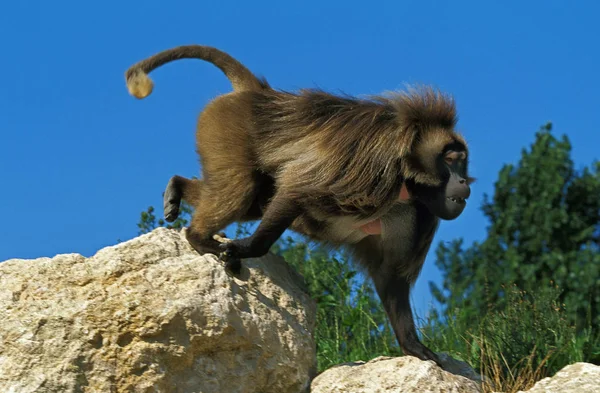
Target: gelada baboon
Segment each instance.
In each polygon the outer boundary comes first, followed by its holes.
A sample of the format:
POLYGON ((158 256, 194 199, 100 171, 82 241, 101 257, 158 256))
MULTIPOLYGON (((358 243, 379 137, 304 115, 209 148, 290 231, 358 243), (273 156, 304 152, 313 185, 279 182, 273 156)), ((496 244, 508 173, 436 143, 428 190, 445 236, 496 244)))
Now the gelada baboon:
POLYGON ((391 322, 400 345, 404 352, 424 360, 431 359, 439 363, 439 358, 419 341, 409 302, 409 292, 421 269, 440 219, 453 220, 462 213, 470 193, 470 179, 467 174, 468 152, 465 140, 453 129, 457 121, 454 100, 429 87, 411 88, 404 92, 366 99, 332 95, 318 90, 302 90, 296 93, 275 90, 226 53, 212 47, 192 45, 177 47, 157 54, 132 66, 126 73, 127 86, 133 97, 144 98, 152 92, 153 84, 146 73, 173 60, 188 58, 201 59, 212 63, 223 71, 233 85, 233 92, 219 96, 207 105, 199 117, 197 128, 197 151, 200 157, 203 175, 200 180, 175 176, 170 179, 164 194, 164 214, 168 222, 177 218, 182 198, 196 208, 186 237, 197 252, 220 254, 234 273, 241 268, 240 259, 263 256, 287 228, 329 245, 347 247, 370 275, 391 322), (252 236, 224 243, 214 240, 213 235, 234 221, 262 219, 252 236))

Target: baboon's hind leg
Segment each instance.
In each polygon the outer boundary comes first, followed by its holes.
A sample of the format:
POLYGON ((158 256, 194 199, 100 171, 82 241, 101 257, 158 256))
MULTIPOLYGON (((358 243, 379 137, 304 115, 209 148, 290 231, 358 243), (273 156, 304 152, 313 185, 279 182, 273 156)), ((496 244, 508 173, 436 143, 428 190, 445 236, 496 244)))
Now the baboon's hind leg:
MULTIPOLYGON (((232 223, 239 220, 246 215, 256 195, 256 185, 253 177, 238 173, 237 174, 218 178, 202 184, 201 196, 195 206, 195 211, 189 228, 186 233, 187 239, 194 248, 201 254, 208 253, 219 255, 220 251, 220 243, 211 236, 232 223)), ((237 273, 241 267, 239 264, 235 266, 226 266, 237 273)))
MULTIPOLYGON (((175 221, 179 215, 181 202, 182 200, 193 206, 195 208, 199 205, 201 198, 201 192, 203 181, 198 179, 189 179, 176 175, 169 180, 163 195, 164 216, 166 221, 171 222, 175 221)), ((222 237, 226 237, 225 232, 218 232, 217 234, 222 237)))

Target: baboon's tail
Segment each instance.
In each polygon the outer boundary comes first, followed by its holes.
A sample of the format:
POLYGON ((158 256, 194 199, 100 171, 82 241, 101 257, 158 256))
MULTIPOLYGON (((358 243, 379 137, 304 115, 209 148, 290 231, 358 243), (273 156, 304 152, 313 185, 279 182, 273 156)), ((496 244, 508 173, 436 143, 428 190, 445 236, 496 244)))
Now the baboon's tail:
POLYGON ((230 80, 235 91, 256 90, 261 90, 269 87, 266 81, 260 80, 238 61, 226 53, 219 50, 213 47, 198 45, 185 45, 166 50, 139 62, 130 67, 125 73, 127 86, 130 94, 137 98, 144 98, 151 94, 153 87, 153 83, 147 74, 153 70, 165 64, 175 60, 184 59, 201 59, 212 63, 220 69, 230 80))

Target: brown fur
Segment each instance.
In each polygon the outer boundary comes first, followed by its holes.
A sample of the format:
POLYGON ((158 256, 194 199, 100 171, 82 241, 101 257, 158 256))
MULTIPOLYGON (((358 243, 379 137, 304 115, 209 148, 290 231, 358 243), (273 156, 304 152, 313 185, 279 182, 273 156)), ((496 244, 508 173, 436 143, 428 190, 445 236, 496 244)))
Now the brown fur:
MULTIPOLYGON (((218 253, 222 248, 211 236, 234 221, 262 219, 257 231, 249 238, 239 239, 227 244, 229 255, 258 256, 264 254, 285 229, 289 227, 314 239, 334 245, 347 245, 372 278, 404 351, 424 359, 439 359, 418 341, 410 308, 408 294, 420 271, 440 220, 419 199, 423 189, 440 190, 449 182, 447 167, 441 165, 442 153, 452 146, 452 156, 467 159, 467 143, 454 129, 457 119, 454 100, 430 87, 411 88, 407 91, 364 99, 334 95, 318 90, 302 90, 296 93, 274 90, 263 80, 258 79, 238 61, 215 48, 199 46, 185 46, 162 52, 131 67, 126 74, 128 89, 138 99, 147 96, 153 89, 147 73, 172 60, 183 58, 199 58, 211 62, 221 69, 232 82, 234 92, 219 96, 209 103, 199 117, 197 128, 197 150, 201 160, 203 175, 202 180, 190 180, 174 175, 165 191, 165 216, 169 222, 176 219, 181 198, 193 204, 196 209, 187 233, 189 242, 200 252, 218 253), (381 218, 382 234, 368 235, 360 230, 360 226, 381 218), (403 184, 415 193, 415 199, 398 201, 403 184)), ((467 178, 466 165, 464 172, 457 175, 462 185, 467 178)))
POLYGON ((304 90, 297 94, 268 90, 254 96, 253 127, 248 128, 258 159, 258 168, 271 174, 276 172, 280 185, 301 196, 331 198, 333 210, 341 209, 346 212, 368 215, 393 203, 402 183, 399 179, 413 178, 422 183, 438 185, 441 177, 433 168, 434 164, 430 157, 435 157, 447 143, 457 140, 466 145, 460 136, 451 130, 456 120, 453 101, 429 88, 425 87, 389 97, 375 97, 370 100, 360 100, 350 97, 339 97, 321 91, 304 90))
POLYGON ((137 98, 144 98, 152 93, 153 84, 147 75, 151 71, 169 62, 180 59, 200 59, 211 62, 219 68, 229 78, 235 91, 255 90, 269 87, 265 80, 260 80, 253 75, 250 71, 230 55, 210 46, 190 45, 185 46, 181 46, 166 50, 152 57, 139 62, 130 67, 126 73, 127 86, 131 94, 137 98))

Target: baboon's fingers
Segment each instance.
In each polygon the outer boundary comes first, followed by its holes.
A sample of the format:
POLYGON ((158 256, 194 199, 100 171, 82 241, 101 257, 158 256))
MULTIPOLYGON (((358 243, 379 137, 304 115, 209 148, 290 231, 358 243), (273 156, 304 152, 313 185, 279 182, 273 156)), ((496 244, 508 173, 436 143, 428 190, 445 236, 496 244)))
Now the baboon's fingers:
POLYGON ((223 251, 219 253, 219 259, 225 262, 225 268, 233 274, 238 275, 241 271, 242 264, 241 259, 242 256, 238 255, 239 253, 238 247, 234 244, 234 240, 233 242, 221 243, 218 247, 223 251))
POLYGON ((438 366, 443 367, 442 363, 437 355, 423 344, 417 340, 408 340, 402 343, 401 347, 405 355, 409 355, 414 356, 424 361, 433 360, 438 366))
POLYGON ((171 222, 175 221, 178 217, 179 213, 179 205, 178 203, 168 202, 170 203, 165 203, 164 210, 164 215, 165 219, 167 222, 171 222))
POLYGON ((232 259, 247 258, 257 256, 253 255, 253 251, 250 247, 250 237, 241 239, 237 239, 230 242, 220 243, 219 247, 222 251, 220 256, 223 256, 223 260, 232 259))

